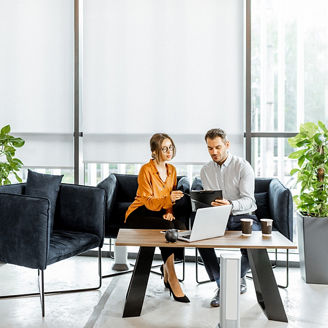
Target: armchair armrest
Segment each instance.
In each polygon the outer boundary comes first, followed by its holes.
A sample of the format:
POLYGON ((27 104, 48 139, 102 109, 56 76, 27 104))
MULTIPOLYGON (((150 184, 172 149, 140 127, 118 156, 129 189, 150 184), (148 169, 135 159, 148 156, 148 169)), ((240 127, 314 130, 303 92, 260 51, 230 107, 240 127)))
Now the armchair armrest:
POLYGON ((203 190, 202 182, 201 181, 200 177, 195 177, 192 183, 191 190, 203 190))
POLYGON ((281 233, 285 236, 292 241, 293 239, 293 203, 292 196, 290 190, 283 185, 278 179, 272 179, 269 186, 269 201, 271 218, 274 220, 274 225, 280 233, 281 233))
POLYGON ((48 255, 50 234, 49 217, 50 203, 48 199, 43 198, 12 194, 0 193, 0 260, 9 263, 36 269, 45 269, 48 255))
POLYGON ((98 236, 101 241, 101 246, 102 246, 104 235, 105 200, 105 191, 99 188, 87 186, 66 184, 61 184, 56 206, 56 210, 54 224, 54 229, 66 230, 92 233, 98 236))
POLYGON ((18 183, 20 184, 16 184, 6 185, 0 186, 0 193, 15 194, 23 194, 23 192, 25 189, 25 183, 18 183))
POLYGON ((97 186, 98 187, 104 190, 106 195, 106 217, 110 216, 117 198, 117 188, 118 184, 116 176, 114 174, 110 174, 106 179, 100 182, 97 186))
POLYGON ((182 192, 186 193, 183 198, 177 201, 177 206, 174 213, 179 217, 182 218, 187 228, 189 228, 189 219, 192 211, 191 202, 190 196, 188 195, 190 192, 190 185, 189 181, 187 177, 178 177, 177 190, 181 190, 182 192))

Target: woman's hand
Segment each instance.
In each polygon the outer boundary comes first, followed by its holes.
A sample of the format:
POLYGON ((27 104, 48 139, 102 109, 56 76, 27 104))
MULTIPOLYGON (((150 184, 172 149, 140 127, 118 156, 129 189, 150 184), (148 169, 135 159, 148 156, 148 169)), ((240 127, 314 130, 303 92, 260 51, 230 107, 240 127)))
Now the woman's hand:
POLYGON ((171 192, 170 196, 172 203, 173 203, 180 199, 184 196, 183 192, 179 190, 175 190, 171 192))
POLYGON ((167 213, 163 215, 163 218, 166 220, 171 221, 175 220, 175 218, 172 213, 167 213))

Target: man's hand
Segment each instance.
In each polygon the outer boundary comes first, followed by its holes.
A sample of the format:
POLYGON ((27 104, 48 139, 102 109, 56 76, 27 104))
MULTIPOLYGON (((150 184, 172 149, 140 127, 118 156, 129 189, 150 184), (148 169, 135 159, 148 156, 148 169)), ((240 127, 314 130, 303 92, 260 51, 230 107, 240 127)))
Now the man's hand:
POLYGON ((175 218, 172 213, 167 213, 163 215, 163 218, 166 220, 171 221, 175 220, 175 218))
POLYGON ((215 201, 211 202, 211 205, 214 206, 219 206, 228 205, 231 203, 227 200, 223 199, 216 199, 215 201))
POLYGON ((173 203, 178 200, 182 198, 184 195, 182 191, 178 190, 175 190, 171 192, 170 196, 172 203, 173 203))

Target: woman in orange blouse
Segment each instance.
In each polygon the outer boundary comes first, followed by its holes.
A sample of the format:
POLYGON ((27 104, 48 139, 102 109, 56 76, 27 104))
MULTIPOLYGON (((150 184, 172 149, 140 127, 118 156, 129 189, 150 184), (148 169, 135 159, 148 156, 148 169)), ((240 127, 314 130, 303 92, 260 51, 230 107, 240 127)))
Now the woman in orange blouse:
MULTIPOLYGON (((184 195, 182 191, 176 190, 177 182, 176 170, 174 166, 166 163, 172 159, 175 155, 175 146, 173 141, 167 134, 157 133, 152 136, 150 140, 150 144, 152 159, 146 164, 141 167, 138 177, 138 188, 135 200, 130 206, 126 212, 125 221, 129 228, 169 229, 186 229, 186 225, 175 216, 183 200, 184 195)), ((176 257, 181 258, 181 253, 184 249, 164 247, 160 248, 164 264, 160 269, 164 275, 164 283, 166 287, 170 289, 170 294, 172 293, 175 300, 181 302, 190 302, 187 296, 184 295, 175 272, 174 265, 174 260, 176 257)))

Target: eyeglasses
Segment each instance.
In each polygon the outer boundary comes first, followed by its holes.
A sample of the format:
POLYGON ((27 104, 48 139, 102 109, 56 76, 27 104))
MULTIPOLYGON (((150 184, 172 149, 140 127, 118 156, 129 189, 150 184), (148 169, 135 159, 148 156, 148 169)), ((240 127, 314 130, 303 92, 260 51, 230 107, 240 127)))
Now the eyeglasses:
POLYGON ((165 146, 161 148, 161 149, 163 153, 167 153, 168 151, 173 152, 175 147, 172 145, 171 145, 168 147, 165 146))

